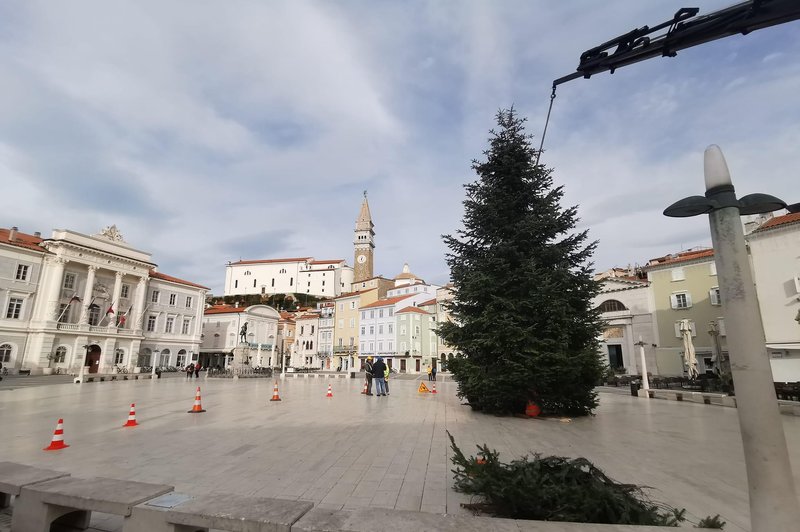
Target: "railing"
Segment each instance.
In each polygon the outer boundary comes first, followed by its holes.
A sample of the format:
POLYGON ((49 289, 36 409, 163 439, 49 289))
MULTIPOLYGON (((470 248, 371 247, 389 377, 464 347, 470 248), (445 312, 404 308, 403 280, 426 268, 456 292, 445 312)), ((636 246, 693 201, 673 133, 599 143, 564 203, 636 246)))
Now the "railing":
POLYGON ((109 328, 104 326, 89 326, 89 330, 90 332, 103 333, 107 333, 109 330, 109 328))
POLYGON ((58 323, 57 325, 57 329, 60 330, 65 330, 76 331, 80 329, 80 325, 79 324, 67 323, 58 323))
POLYGON ((336 346, 332 349, 334 353, 344 353, 355 352, 356 350, 356 346, 336 346))

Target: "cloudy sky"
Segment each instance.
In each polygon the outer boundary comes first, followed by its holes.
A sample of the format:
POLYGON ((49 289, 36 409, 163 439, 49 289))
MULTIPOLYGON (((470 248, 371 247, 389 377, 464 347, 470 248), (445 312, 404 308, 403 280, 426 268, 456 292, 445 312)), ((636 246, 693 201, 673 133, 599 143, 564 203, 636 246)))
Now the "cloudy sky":
MULTIPOLYGON (((367 188, 376 229, 376 274, 395 276, 406 262, 427 281, 443 283, 448 279, 441 236, 460 226, 464 183, 475 179, 469 163, 482 155, 497 109, 513 105, 526 117, 537 144, 544 121, 552 80, 574 71, 581 52, 636 27, 664 22, 687 1, 388 1, 346 1, 26 2, 0 1, 0 180, 5 200, 0 226, 48 235, 54 227, 90 233, 115 223, 132 246, 151 252, 160 271, 205 284, 220 294, 226 261, 306 255, 322 259, 343 258, 352 264, 352 233, 363 190, 367 188)), ((676 199, 703 191, 702 152, 709 143, 722 146, 739 193, 770 192, 792 203, 800 200, 800 99, 800 23, 796 22, 680 52, 676 58, 652 60, 587 80, 579 79, 559 87, 542 159, 566 188, 566 203, 580 205, 581 223, 600 244, 594 261, 599 270, 710 243, 706 218, 666 219, 660 212, 676 199)), ((732 4, 734 0, 702 2, 701 14, 732 4)))

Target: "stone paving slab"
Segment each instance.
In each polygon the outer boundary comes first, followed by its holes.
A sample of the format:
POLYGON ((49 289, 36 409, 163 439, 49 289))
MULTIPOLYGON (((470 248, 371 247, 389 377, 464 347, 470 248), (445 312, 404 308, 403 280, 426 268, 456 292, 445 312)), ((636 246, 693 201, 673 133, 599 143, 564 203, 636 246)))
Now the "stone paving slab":
MULTIPOLYGON (((165 379, 104 383, 98 386, 56 385, 13 390, 0 395, 0 419, 14 430, 0 431, 0 444, 5 460, 65 471, 81 477, 99 476, 173 485, 177 491, 201 495, 218 493, 306 501, 332 509, 384 508, 393 503, 395 509, 464 515, 469 513, 460 505, 469 498, 453 491, 449 442, 444 430, 449 430, 465 453, 474 454, 476 444, 486 443, 507 460, 532 452, 586 457, 616 480, 652 486, 651 497, 686 510, 692 519, 719 513, 727 523, 727 532, 748 530, 749 515, 744 463, 736 410, 686 402, 649 401, 620 394, 601 394, 597 415, 565 423, 482 415, 459 403, 454 382, 437 382, 437 394, 417 394, 417 380, 396 379, 390 397, 363 396, 361 379, 279 379, 281 402, 271 402, 273 379, 214 379, 202 380, 165 379), (57 418, 63 417, 67 449, 48 453, 41 450, 50 440, 57 418), (139 427, 122 429, 131 403, 136 403, 139 427), (203 414, 189 415, 198 383, 202 392, 203 414), (328 383, 332 383, 334 399, 325 399, 328 383)), ((798 486, 800 482, 800 417, 782 416, 798 486)))

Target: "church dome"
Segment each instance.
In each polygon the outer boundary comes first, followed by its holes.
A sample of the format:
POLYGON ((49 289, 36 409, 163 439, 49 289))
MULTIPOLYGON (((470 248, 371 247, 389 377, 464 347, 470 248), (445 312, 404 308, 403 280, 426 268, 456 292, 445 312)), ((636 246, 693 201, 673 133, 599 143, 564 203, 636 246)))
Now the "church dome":
POLYGON ((403 269, 401 273, 394 277, 394 280, 409 279, 417 279, 417 276, 410 272, 410 269, 408 263, 404 263, 403 269))

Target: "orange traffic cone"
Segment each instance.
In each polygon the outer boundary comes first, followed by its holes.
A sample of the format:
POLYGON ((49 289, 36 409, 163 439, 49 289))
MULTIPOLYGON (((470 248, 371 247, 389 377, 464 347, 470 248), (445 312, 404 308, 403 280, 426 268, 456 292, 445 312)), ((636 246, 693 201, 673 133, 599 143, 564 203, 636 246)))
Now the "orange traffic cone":
POLYGON ((135 403, 132 403, 131 405, 129 414, 127 422, 122 426, 124 427, 133 427, 137 426, 136 416, 135 411, 135 403))
POLYGON ((192 408, 188 413, 199 413, 206 412, 201 405, 201 400, 200 387, 197 387, 196 395, 194 404, 192 408))
POLYGON ((273 397, 269 400, 272 401, 281 401, 278 390, 278 383, 279 382, 275 381, 273 393, 273 397))
POLYGON ((365 379, 364 386, 364 387, 361 393, 366 395, 368 390, 368 384, 366 380, 365 379))
POLYGON ((57 426, 54 432, 50 445, 42 450, 49 451, 63 449, 70 446, 64 443, 63 434, 63 419, 60 418, 57 423, 57 426))
POLYGON ((330 384, 329 383, 328 388, 326 398, 333 398, 332 389, 332 385, 330 384))
POLYGON ((537 417, 540 415, 541 411, 540 407, 536 404, 530 401, 527 404, 525 413, 529 417, 537 417))
POLYGON ((436 383, 434 380, 432 387, 432 389, 430 393, 435 394, 439 393, 436 390, 436 383))

